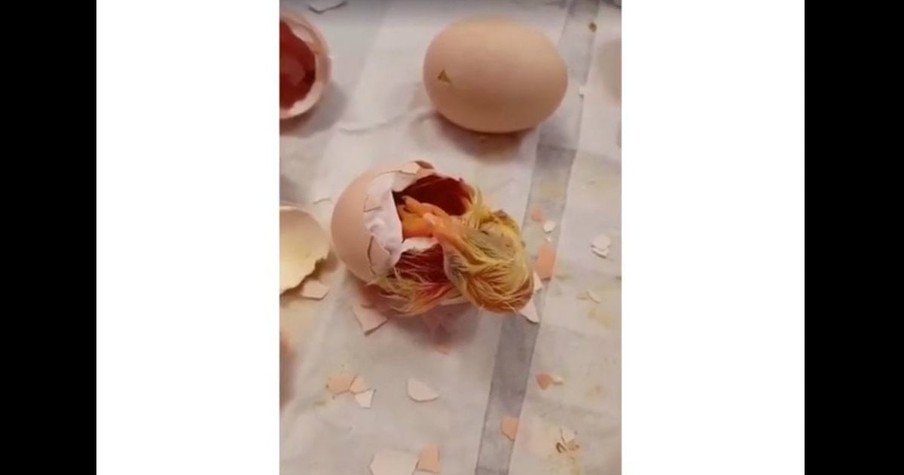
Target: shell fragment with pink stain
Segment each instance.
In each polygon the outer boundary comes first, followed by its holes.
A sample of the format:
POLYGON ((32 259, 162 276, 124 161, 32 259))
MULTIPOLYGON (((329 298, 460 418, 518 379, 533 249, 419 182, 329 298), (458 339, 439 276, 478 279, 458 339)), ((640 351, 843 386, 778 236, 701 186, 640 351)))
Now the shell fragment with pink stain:
POLYGON ((506 437, 512 441, 516 438, 519 426, 519 419, 515 417, 508 416, 504 417, 501 423, 501 431, 506 437))
POLYGON ((384 324, 388 319, 380 312, 374 308, 364 306, 360 304, 353 304, 353 311, 359 323, 361 328, 365 335, 369 334, 384 324))
POLYGON ((433 473, 440 473, 440 468, 439 448, 435 445, 429 445, 421 451, 416 468, 416 470, 433 473))
POLYGON ((369 386, 362 376, 357 375, 354 380, 350 386, 349 389, 353 394, 357 394, 365 391, 369 389, 369 386))
POLYGON ((548 243, 543 243, 538 250, 537 260, 535 266, 535 270, 538 276, 543 280, 547 280, 552 277, 556 260, 556 252, 552 245, 548 243))
POLYGON ((538 373, 536 376, 536 380, 539 386, 543 391, 552 385, 559 385, 564 382, 563 378, 553 374, 547 373, 538 373))
POLYGON ((539 386, 543 391, 553 384, 553 380, 551 375, 545 373, 541 373, 536 375, 536 380, 539 386))
POLYGON ((329 287, 318 280, 314 279, 307 279, 302 283, 301 292, 301 296, 304 298, 319 300, 323 299, 329 291, 329 287))
POLYGON ((418 460, 418 456, 396 450, 382 450, 374 454, 369 467, 372 475, 411 475, 415 470, 418 460))
POLYGON ((371 408, 373 398, 375 391, 374 389, 370 389, 356 394, 355 393, 354 397, 358 405, 363 408, 371 408))
POLYGON ((531 210, 530 217, 534 222, 543 222, 545 219, 545 214, 542 208, 536 207, 531 210))
POLYGON ((433 347, 436 351, 445 355, 449 354, 451 351, 451 344, 447 341, 438 341, 433 343, 433 347))
POLYGON ((343 393, 348 392, 355 377, 354 375, 346 374, 341 374, 330 377, 327 384, 327 388, 333 396, 337 396, 343 393))

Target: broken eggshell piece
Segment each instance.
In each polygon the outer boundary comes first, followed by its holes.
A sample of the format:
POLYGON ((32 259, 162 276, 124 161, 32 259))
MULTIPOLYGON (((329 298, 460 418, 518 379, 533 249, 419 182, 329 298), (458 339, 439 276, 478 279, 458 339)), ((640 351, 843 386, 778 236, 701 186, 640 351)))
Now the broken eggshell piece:
POLYGON ((329 255, 330 247, 330 241, 326 232, 312 215, 301 209, 286 205, 280 205, 280 293, 297 286, 316 269, 317 264, 329 255))
POLYGON ((331 221, 331 231, 337 256, 357 278, 365 282, 370 282, 389 271, 398 259, 401 252, 402 230, 401 222, 395 211, 395 206, 392 202, 392 191, 400 191, 418 177, 428 176, 434 173, 432 166, 423 162, 410 162, 406 164, 385 167, 366 172, 350 183, 336 201, 331 221))
POLYGON ((469 301, 478 306, 494 312, 513 311, 523 306, 532 293, 532 279, 518 225, 501 211, 491 211, 480 199, 479 192, 460 179, 442 175, 428 162, 414 161, 372 170, 355 179, 337 199, 331 222, 333 245, 338 257, 359 280, 380 289, 381 296, 397 302, 393 308, 403 315, 421 314, 437 306, 469 301))
POLYGON ((331 76, 331 60, 326 40, 318 28, 304 17, 286 10, 280 10, 280 23, 286 25, 293 35, 303 43, 291 42, 302 48, 306 47, 313 56, 313 71, 308 71, 300 64, 307 63, 299 55, 308 55, 306 51, 299 52, 294 48, 287 47, 281 39, 280 46, 280 78, 281 96, 284 88, 293 89, 297 86, 296 82, 304 82, 304 77, 309 74, 313 74, 313 80, 307 83, 311 86, 301 96, 287 104, 283 104, 283 98, 281 97, 280 112, 280 120, 292 118, 303 114, 316 105, 324 93, 329 83, 331 76), (284 84, 284 76, 295 78, 290 80, 290 84, 284 84))
MULTIPOLYGON (((337 255, 355 277, 368 284, 375 282, 379 277, 389 274, 401 258, 402 253, 410 249, 426 249, 438 244, 434 238, 412 238, 404 241, 402 234, 402 223, 397 212, 393 194, 401 191, 420 179, 437 175, 432 165, 421 160, 379 168, 366 172, 353 181, 337 199, 331 222, 333 245, 337 255)), ((450 295, 440 305, 463 304, 467 300, 460 295, 450 295)))

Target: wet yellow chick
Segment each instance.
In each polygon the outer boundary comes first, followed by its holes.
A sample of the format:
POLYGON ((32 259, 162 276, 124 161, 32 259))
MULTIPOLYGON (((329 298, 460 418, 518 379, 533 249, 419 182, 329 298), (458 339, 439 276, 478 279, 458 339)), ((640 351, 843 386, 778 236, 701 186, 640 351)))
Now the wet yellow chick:
POLYGON ((442 211, 433 209, 406 197, 405 206, 412 213, 421 217, 428 224, 433 237, 439 242, 443 252, 444 271, 452 285, 467 299, 476 306, 495 313, 514 313, 527 304, 533 293, 533 280, 518 224, 505 213, 501 211, 494 212, 485 206, 477 193, 467 213, 460 218, 452 217, 442 211))

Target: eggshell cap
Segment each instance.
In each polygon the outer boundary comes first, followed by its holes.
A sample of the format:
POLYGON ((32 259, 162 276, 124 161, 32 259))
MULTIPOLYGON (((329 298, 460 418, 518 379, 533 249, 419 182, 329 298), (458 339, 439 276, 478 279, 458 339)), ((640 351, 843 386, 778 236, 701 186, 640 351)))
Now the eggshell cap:
POLYGON ((280 289, 281 293, 300 284, 307 276, 314 272, 317 264, 328 256, 330 249, 330 241, 325 231, 311 214, 302 209, 280 204, 280 289))
POLYGON ((333 249, 337 256, 358 279, 368 283, 387 272, 394 264, 391 253, 380 244, 368 228, 365 218, 365 212, 369 206, 375 206, 375 203, 368 203, 368 188, 380 175, 391 174, 404 174, 419 178, 435 173, 432 165, 422 161, 415 161, 383 167, 379 167, 364 173, 349 184, 336 201, 331 220, 331 232, 333 243, 333 249))

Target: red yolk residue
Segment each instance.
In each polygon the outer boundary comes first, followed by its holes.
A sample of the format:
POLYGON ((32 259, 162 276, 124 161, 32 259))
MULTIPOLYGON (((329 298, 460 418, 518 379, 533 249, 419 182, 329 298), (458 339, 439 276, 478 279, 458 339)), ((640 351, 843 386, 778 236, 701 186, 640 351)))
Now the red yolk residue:
POLYGON ((289 26, 284 22, 280 20, 280 108, 288 108, 297 101, 305 97, 312 87, 315 78, 316 66, 314 53, 308 45, 294 34, 289 26))

